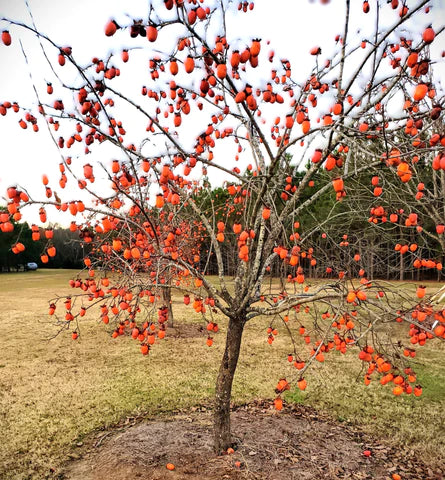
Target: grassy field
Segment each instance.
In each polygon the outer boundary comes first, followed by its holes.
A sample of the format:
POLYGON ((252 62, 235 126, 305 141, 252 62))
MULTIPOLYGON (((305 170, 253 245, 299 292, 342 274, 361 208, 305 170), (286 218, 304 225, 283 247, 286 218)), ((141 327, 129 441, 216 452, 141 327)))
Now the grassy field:
MULTIPOLYGON (((77 272, 64 270, 42 271, 0 275, 0 430, 2 438, 0 453, 0 478, 11 479, 45 478, 52 469, 57 472, 61 464, 76 449, 75 445, 96 429, 112 424, 126 416, 144 413, 151 415, 210 402, 223 345, 224 327, 221 318, 221 333, 216 334, 214 346, 209 349, 205 343, 205 335, 198 333, 180 338, 168 336, 154 347, 147 358, 139 353, 138 344, 128 338, 111 339, 106 327, 95 318, 87 318, 83 323, 80 338, 75 342, 65 333, 49 340, 56 332, 47 315, 47 300, 57 294, 66 294, 71 290, 66 283, 77 272)), ((364 430, 410 446, 429 462, 440 464, 445 456, 445 376, 444 343, 435 341, 419 351, 416 368, 419 381, 424 387, 424 395, 419 398, 404 396, 395 399, 390 390, 373 383, 367 388, 355 380, 360 374, 360 363, 352 356, 328 355, 324 366, 316 366, 307 376, 309 386, 305 392, 288 392, 287 399, 305 403, 326 411, 340 421, 360 425, 364 430)), ((295 371, 286 361, 289 345, 283 332, 270 347, 266 341, 265 324, 259 320, 248 324, 234 386, 234 402, 241 403, 257 398, 273 398, 275 385, 281 376, 291 376, 295 371)), ((182 297, 176 296, 173 305, 178 324, 198 324, 199 316, 182 304, 182 297)))

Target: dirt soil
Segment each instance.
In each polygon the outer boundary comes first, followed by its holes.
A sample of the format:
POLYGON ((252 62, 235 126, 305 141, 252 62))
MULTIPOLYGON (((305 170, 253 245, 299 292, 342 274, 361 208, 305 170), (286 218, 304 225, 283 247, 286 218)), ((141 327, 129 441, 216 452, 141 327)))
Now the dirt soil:
POLYGON ((234 447, 236 453, 217 456, 212 451, 211 413, 205 408, 198 408, 159 420, 136 422, 132 419, 109 431, 101 432, 83 446, 80 458, 67 463, 61 478, 73 480, 121 480, 134 479, 159 480, 163 479, 180 480, 233 480, 250 479, 254 480, 371 479, 390 480, 395 472, 403 479, 436 480, 443 479, 443 471, 427 467, 409 449, 391 447, 382 440, 373 439, 350 426, 335 422, 310 408, 297 405, 287 406, 279 413, 275 412, 268 402, 256 402, 235 409, 232 414, 232 429, 236 443, 234 447), (166 470, 167 462, 175 465, 175 471, 166 470), (368 449, 371 453, 369 457, 364 454, 368 449))

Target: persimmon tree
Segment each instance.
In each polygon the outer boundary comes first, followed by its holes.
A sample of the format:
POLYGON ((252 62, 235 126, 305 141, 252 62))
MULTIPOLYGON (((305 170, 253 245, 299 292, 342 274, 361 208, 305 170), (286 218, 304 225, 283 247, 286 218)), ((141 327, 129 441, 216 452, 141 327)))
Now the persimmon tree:
MULTIPOLYGON (((325 233, 337 220, 335 210, 325 213, 324 225, 301 232, 299 221, 329 191, 339 203, 348 195, 348 183, 360 194, 357 179, 372 175, 372 186, 381 189, 367 215, 375 225, 394 214, 388 184, 407 195, 420 191, 432 202, 426 208, 435 224, 428 236, 443 244, 444 211, 441 196, 445 167, 445 137, 443 129, 443 94, 435 83, 435 68, 444 60, 431 49, 443 33, 443 25, 432 26, 429 2, 362 2, 359 13, 349 0, 344 1, 344 23, 334 40, 331 58, 325 58, 319 45, 297 56, 312 56, 313 66, 304 79, 288 51, 275 54, 254 30, 248 40, 237 38, 229 26, 235 15, 245 16, 247 26, 254 2, 164 0, 150 3, 147 17, 117 24, 112 18, 104 27, 113 53, 80 62, 71 46, 58 45, 41 30, 9 18, 1 19, 3 49, 27 32, 33 33, 55 78, 42 84, 35 71, 32 77, 36 100, 35 108, 6 100, 0 107, 0 115, 17 119, 19 127, 36 131, 47 127, 60 154, 58 186, 44 174, 42 198, 34 198, 24 186, 14 185, 7 190, 8 214, 1 214, 1 231, 13 230, 9 217, 31 205, 39 205, 40 222, 44 225, 52 208, 73 216, 70 230, 78 232, 85 251, 85 272, 70 283, 79 293, 52 300, 49 313, 56 316, 58 328, 70 330, 75 340, 80 335, 82 318, 92 306, 99 305, 103 322, 111 325, 114 338, 127 333, 139 341, 144 355, 167 333, 168 310, 160 294, 171 287, 184 292, 184 302, 203 316, 210 346, 222 320, 226 325, 225 347, 215 387, 214 415, 215 451, 220 452, 231 445, 230 416, 231 390, 246 323, 259 316, 265 323, 265 340, 272 344, 279 329, 289 334, 289 360, 296 373, 277 382, 275 408, 282 409, 281 395, 293 382, 304 391, 306 370, 316 362, 323 362, 328 352, 355 349, 365 366, 365 384, 376 378, 391 384, 395 395, 422 393, 412 369, 404 361, 415 355, 415 347, 445 333, 445 312, 425 295, 425 288, 419 285, 416 298, 384 282, 369 281, 365 270, 352 268, 349 256, 335 251, 348 246, 348 222, 344 222, 339 241, 329 243, 325 233), (409 323, 409 342, 387 337, 380 324, 389 321, 409 323), (353 12, 357 22, 374 22, 373 36, 362 42, 351 34, 353 12), (321 262, 328 278, 312 287, 306 281, 307 272, 321 262), (133 73, 141 63, 148 65, 143 82, 136 85, 133 73), (421 190, 414 180, 420 167, 426 176, 421 190), (117 53, 124 36, 136 44, 117 53), (281 274, 279 283, 270 280, 273 271, 281 274), (210 266, 217 269, 217 276, 209 276, 210 266)), ((420 234, 420 212, 409 204, 400 219, 413 236, 420 234)), ((49 239, 41 258, 44 262, 57 252, 49 239)), ((360 254, 354 253, 354 263, 360 268, 360 254)))

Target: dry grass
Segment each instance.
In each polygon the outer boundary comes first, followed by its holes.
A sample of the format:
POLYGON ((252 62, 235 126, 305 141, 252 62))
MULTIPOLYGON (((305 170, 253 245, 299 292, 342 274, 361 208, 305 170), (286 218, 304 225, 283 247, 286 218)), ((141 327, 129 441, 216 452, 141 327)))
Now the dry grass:
MULTIPOLYGON (((199 404, 209 404, 223 345, 224 328, 216 337, 212 349, 205 346, 205 334, 181 338, 168 337, 154 347, 148 358, 139 354, 137 345, 129 338, 111 339, 104 325, 91 318, 83 322, 82 335, 75 343, 65 334, 47 342, 54 331, 46 316, 48 298, 57 293, 68 293, 67 281, 75 271, 46 271, 1 275, 0 280, 1 329, 0 344, 0 427, 3 443, 0 452, 0 477, 7 479, 43 478, 68 458, 76 443, 95 429, 112 424, 125 416, 145 412, 149 415, 199 404)), ((328 357, 326 365, 311 372, 308 377, 309 387, 305 393, 290 393, 288 398, 325 408, 340 420, 360 424, 364 428, 397 441, 401 440, 411 445, 428 459, 443 458, 445 451, 445 429, 443 415, 445 403, 445 368, 443 343, 433 342, 419 357, 419 380, 426 387, 423 398, 393 398, 388 389, 373 385, 367 388, 354 382, 361 366, 350 357, 328 357)), ((271 347, 266 343, 265 324, 255 320, 247 326, 234 387, 234 401, 239 403, 257 398, 271 398, 278 378, 295 372, 286 361, 289 345, 281 333, 271 347)), ((198 323, 200 318, 184 307, 178 295, 173 306, 178 323, 198 323)))

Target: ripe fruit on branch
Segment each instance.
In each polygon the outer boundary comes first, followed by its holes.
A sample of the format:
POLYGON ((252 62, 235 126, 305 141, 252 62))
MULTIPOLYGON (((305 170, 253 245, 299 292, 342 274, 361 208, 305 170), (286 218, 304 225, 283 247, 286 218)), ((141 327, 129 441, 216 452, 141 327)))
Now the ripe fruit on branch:
POLYGON ((118 24, 113 20, 110 20, 105 26, 105 35, 108 36, 113 36, 116 32, 118 28, 120 28, 118 24))
POLYGON ((271 212, 270 208, 268 207, 264 207, 262 213, 262 217, 263 219, 268 220, 270 218, 271 212))
POLYGON ((420 299, 424 298, 426 291, 426 287, 421 285, 417 287, 416 294, 419 299, 420 299))
POLYGON ((299 389, 303 391, 304 390, 307 388, 307 381, 303 378, 299 380, 298 379, 297 385, 299 389))
POLYGON ((432 27, 430 26, 424 30, 422 37, 424 42, 428 44, 432 43, 435 37, 435 33, 432 27))
POLYGON ((146 27, 146 35, 147 39, 151 42, 155 42, 157 38, 158 34, 157 28, 153 25, 148 25, 150 26, 146 27))
POLYGON ((11 36, 9 32, 9 31, 6 30, 2 32, 1 38, 4 45, 7 46, 11 45, 11 36))
POLYGON ((342 178, 341 177, 337 177, 332 181, 333 187, 335 192, 342 192, 344 189, 344 183, 342 178))
POLYGON ((428 92, 428 86, 425 84, 420 84, 415 87, 413 95, 413 99, 416 101, 420 101, 421 100, 425 97, 428 92))
POLYGON ((188 56, 185 61, 184 64, 185 71, 188 73, 192 73, 194 69, 195 65, 195 64, 194 60, 192 56, 188 56))

